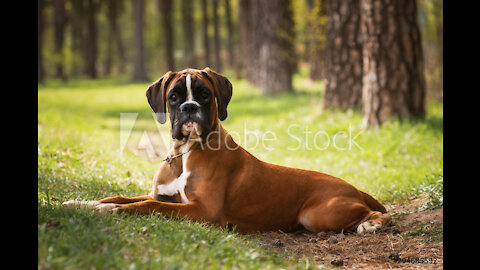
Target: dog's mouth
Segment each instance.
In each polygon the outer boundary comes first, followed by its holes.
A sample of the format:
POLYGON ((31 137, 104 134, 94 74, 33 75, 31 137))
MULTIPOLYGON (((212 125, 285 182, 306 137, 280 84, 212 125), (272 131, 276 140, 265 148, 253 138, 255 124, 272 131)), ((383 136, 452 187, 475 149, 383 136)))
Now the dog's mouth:
POLYGON ((192 138, 200 137, 202 133, 200 125, 198 123, 194 121, 189 119, 182 125, 182 133, 184 136, 188 136, 192 138))

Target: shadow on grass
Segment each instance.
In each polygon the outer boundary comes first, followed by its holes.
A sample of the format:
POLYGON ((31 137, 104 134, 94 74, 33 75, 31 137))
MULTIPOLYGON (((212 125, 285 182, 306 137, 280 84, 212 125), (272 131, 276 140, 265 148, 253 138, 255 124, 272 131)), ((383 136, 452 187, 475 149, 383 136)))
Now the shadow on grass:
POLYGON ((437 132, 443 133, 443 116, 438 116, 434 115, 436 116, 427 116, 427 118, 423 121, 427 126, 430 130, 437 132))
MULTIPOLYGON (((441 115, 428 115, 424 118, 407 118, 405 122, 414 127, 417 126, 425 126, 428 131, 429 132, 435 135, 443 135, 443 116, 441 115)), ((399 122, 402 123, 402 121, 399 122)))

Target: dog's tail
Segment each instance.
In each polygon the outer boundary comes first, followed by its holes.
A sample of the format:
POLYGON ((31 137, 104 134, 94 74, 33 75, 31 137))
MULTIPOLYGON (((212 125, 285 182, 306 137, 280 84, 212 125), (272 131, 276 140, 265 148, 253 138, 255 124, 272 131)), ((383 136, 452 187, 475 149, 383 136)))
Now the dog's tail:
POLYGON ((387 211, 385 207, 378 201, 375 199, 370 195, 362 191, 360 191, 368 207, 373 211, 378 211, 382 213, 386 213, 387 211))

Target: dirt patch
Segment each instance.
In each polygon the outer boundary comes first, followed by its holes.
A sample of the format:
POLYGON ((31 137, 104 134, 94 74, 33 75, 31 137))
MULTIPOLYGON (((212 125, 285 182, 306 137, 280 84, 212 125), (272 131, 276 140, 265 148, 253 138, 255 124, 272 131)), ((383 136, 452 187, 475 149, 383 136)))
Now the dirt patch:
POLYGON ((418 210, 426 201, 420 197, 414 197, 404 202, 392 205, 385 205, 392 218, 392 224, 372 234, 362 236, 352 232, 340 234, 331 232, 315 234, 305 230, 298 231, 294 233, 274 232, 258 234, 259 243, 266 248, 286 252, 291 255, 300 258, 305 256, 328 268, 341 267, 347 269, 363 269, 367 268, 384 269, 443 269, 443 207, 432 210, 418 210))

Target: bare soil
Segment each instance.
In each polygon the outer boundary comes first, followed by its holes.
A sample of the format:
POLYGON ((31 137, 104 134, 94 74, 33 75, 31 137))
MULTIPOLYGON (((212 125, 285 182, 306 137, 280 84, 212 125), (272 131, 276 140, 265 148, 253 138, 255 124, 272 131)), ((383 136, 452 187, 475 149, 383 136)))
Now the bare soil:
POLYGON ((294 233, 273 232, 258 234, 259 243, 266 248, 281 251, 285 251, 290 255, 300 259, 304 256, 314 261, 318 265, 323 265, 327 268, 333 268, 340 267, 346 269, 443 269, 443 207, 432 210, 418 210, 426 201, 419 196, 417 196, 403 202, 385 206, 392 217, 392 223, 388 226, 381 229, 373 234, 359 235, 355 232, 336 233, 332 232, 315 234, 305 230, 301 230, 294 233))

